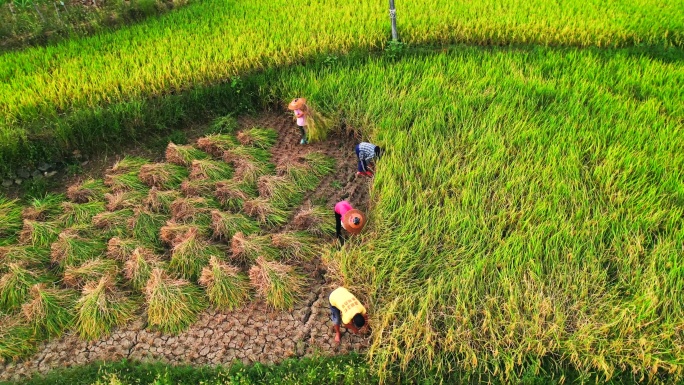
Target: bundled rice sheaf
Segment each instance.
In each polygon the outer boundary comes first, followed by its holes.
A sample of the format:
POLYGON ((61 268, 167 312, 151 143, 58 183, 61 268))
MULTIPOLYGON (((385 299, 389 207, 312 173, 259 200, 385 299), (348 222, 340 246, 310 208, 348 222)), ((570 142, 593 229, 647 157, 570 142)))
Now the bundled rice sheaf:
POLYGON ((143 202, 145 207, 149 210, 153 212, 165 214, 170 214, 171 210, 171 203, 182 196, 177 190, 167 190, 169 191, 160 190, 154 187, 149 191, 147 198, 143 202))
POLYGON ((117 174, 106 174, 104 183, 114 192, 133 191, 141 191, 146 189, 149 187, 144 183, 143 183, 139 177, 139 171, 130 171, 125 173, 117 174))
POLYGON ((233 135, 225 134, 217 134, 215 135, 211 135, 198 139, 197 144, 199 148, 215 157, 221 157, 225 151, 229 150, 237 145, 237 141, 233 135))
POLYGON ((72 229, 67 229, 59 234, 58 238, 51 246, 51 261, 57 263, 63 268, 67 266, 77 265, 88 260, 95 259, 104 255, 108 245, 104 241, 97 239, 90 239, 82 236, 76 231, 72 229))
POLYGON ((257 147, 263 149, 267 149, 271 147, 275 144, 278 135, 276 131, 272 129, 259 128, 254 128, 243 130, 237 134, 237 140, 243 145, 257 147))
POLYGON ((71 201, 75 203, 84 203, 103 200, 104 196, 109 190, 103 181, 98 179, 88 179, 82 182, 72 185, 68 187, 66 196, 71 201))
POLYGON ((122 159, 114 164, 112 168, 105 173, 112 175, 119 175, 128 173, 133 172, 137 174, 142 166, 149 163, 147 159, 131 156, 127 156, 122 159))
POLYGON ((160 266, 161 258, 148 249, 141 247, 137 247, 129 256, 124 265, 124 275, 130 282, 133 288, 137 290, 142 290, 145 286, 151 275, 152 270, 160 266))
POLYGON ((58 222, 41 222, 26 219, 24 222, 23 228, 20 234, 19 241, 23 244, 42 248, 49 247, 56 239, 62 227, 58 222))
POLYGON ((129 257, 132 252, 142 244, 140 242, 133 239, 122 238, 118 237, 113 237, 108 241, 106 253, 107 258, 108 258, 120 261, 126 261, 129 257))
POLYGON ((250 287, 248 277, 241 273, 239 269, 224 262, 216 256, 211 256, 208 266, 203 269, 199 280, 199 284, 205 287, 209 300, 213 307, 219 310, 233 310, 239 307, 249 300, 250 296, 249 291, 250 287))
POLYGON ((187 232, 176 239, 171 254, 171 259, 169 264, 169 268, 180 276, 186 279, 193 280, 197 279, 202 270, 208 263, 210 256, 215 255, 224 255, 225 253, 217 247, 212 245, 201 237, 196 228, 190 228, 187 232))
POLYGON ((143 188, 145 189, 126 191, 121 191, 105 194, 106 206, 105 206, 108 211, 114 211, 129 208, 134 208, 140 206, 144 202, 148 195, 148 188, 143 188))
POLYGON ((321 177, 325 176, 329 174, 334 170, 335 164, 335 160, 331 158, 320 152, 315 151, 307 154, 301 158, 310 166, 312 171, 315 176, 321 177))
POLYGON ((275 205, 267 199, 262 197, 257 198, 245 201, 243 205, 243 211, 252 217, 262 224, 270 226, 280 226, 286 224, 290 213, 286 210, 275 205))
POLYGON ((35 351, 37 342, 35 334, 31 326, 17 316, 0 315, 0 355, 1 361, 6 360, 16 360, 30 355, 35 351))
POLYGON ((303 277, 296 273, 293 267, 274 261, 269 261, 262 257, 258 257, 255 265, 251 267, 249 271, 250 283, 255 289, 258 295, 266 301, 271 306, 276 309, 283 310, 291 310, 296 302, 300 298, 305 287, 305 282, 303 277))
POLYGON ((103 202, 99 201, 92 202, 82 203, 81 204, 69 202, 64 202, 61 204, 63 212, 58 221, 67 228, 75 225, 87 225, 91 223, 94 216, 105 211, 105 206, 103 202))
POLYGON ((266 175, 259 178, 257 184, 260 197, 269 198, 272 204, 282 207, 294 207, 299 205, 303 198, 303 191, 287 177, 283 176, 266 175))
POLYGON ((269 151, 259 148, 244 146, 235 146, 223 151, 222 158, 225 162, 234 164, 237 166, 236 162, 240 160, 247 161, 254 163, 265 164, 269 164, 271 159, 271 155, 269 151))
POLYGON ((206 179, 214 182, 231 178, 233 174, 233 169, 230 164, 220 161, 205 159, 207 160, 196 160, 192 162, 190 174, 190 179, 206 179))
POLYGON ((98 281, 91 281, 87 282, 82 291, 81 296, 75 304, 76 316, 75 325, 80 337, 89 340, 93 340, 109 335, 114 327, 123 326, 126 322, 132 318, 135 307, 135 303, 127 298, 125 294, 117 289, 114 279, 110 276, 106 275, 101 277, 98 281))
POLYGON ((0 277, 0 312, 10 313, 20 308, 27 298, 31 287, 41 281, 39 274, 27 268, 26 264, 22 263, 9 263, 7 266, 7 272, 0 277))
POLYGON ((210 196, 214 193, 215 189, 215 182, 208 179, 187 179, 182 182, 180 188, 183 194, 187 197, 198 197, 202 196, 206 197, 210 196))
POLYGON ((37 336, 56 337, 60 336, 65 330, 69 328, 75 318, 71 309, 75 301, 76 293, 70 290, 65 290, 43 283, 32 285, 29 295, 29 300, 22 307, 22 314, 37 336))
POLYGON ((314 190, 320 182, 320 178, 313 172, 311 166, 304 162, 300 162, 289 159, 279 163, 276 169, 278 175, 288 177, 300 190, 305 191, 314 190))
POLYGON ((115 259, 97 258, 98 259, 88 260, 77 266, 69 266, 65 268, 63 276, 63 281, 65 285, 76 288, 77 287, 82 287, 87 281, 96 281, 106 275, 110 276, 114 279, 120 270, 115 259))
POLYGON ((207 227, 200 227, 195 224, 191 224, 177 223, 173 221, 167 221, 165 225, 160 230, 160 239, 168 245, 173 246, 180 240, 182 236, 186 234, 190 229, 194 229, 201 237, 208 238, 211 234, 211 229, 207 227))
POLYGON ((166 148, 165 157, 167 162, 182 166, 189 166, 195 160, 210 158, 208 154, 190 145, 177 145, 171 142, 170 142, 166 148))
POLYGON ((211 223, 211 211, 219 208, 219 203, 212 199, 201 197, 187 197, 185 198, 180 198, 173 202, 171 206, 172 219, 179 223, 193 223, 199 226, 209 226, 211 223))
POLYGON ((273 246, 270 235, 263 235, 257 234, 245 235, 239 231, 232 237, 230 245, 231 251, 231 258, 238 263, 249 264, 255 261, 260 256, 269 259, 274 259, 279 255, 279 250, 273 246))
POLYGON ((316 243, 316 239, 308 233, 299 231, 288 231, 271 235, 272 245, 281 250, 281 255, 290 261, 302 262, 309 261, 320 251, 320 247, 316 243))
POLYGON ((22 210, 22 216, 24 220, 42 221, 51 220, 57 217, 62 211, 61 203, 65 200, 64 195, 60 194, 48 194, 42 198, 33 198, 27 207, 22 210))
POLYGON ((29 245, 11 245, 9 246, 0 246, 0 271, 5 271, 7 266, 11 263, 18 263, 30 267, 39 266, 50 262, 50 251, 48 246, 40 247, 29 245))
POLYGON ((207 307, 207 302, 204 294, 198 287, 183 279, 171 279, 162 269, 154 269, 145 287, 145 294, 147 305, 147 316, 148 324, 164 333, 177 334, 196 322, 199 313, 207 307))
POLYGON ((23 223, 22 220, 22 208, 17 200, 10 200, 1 196, 0 197, 0 245, 10 244, 15 238, 17 234, 22 228, 23 223))
POLYGON ((225 207, 233 211, 237 211, 242 209, 244 201, 248 200, 256 195, 256 190, 248 185, 239 180, 231 179, 233 180, 220 181, 216 183, 215 198, 225 207))
POLYGON ((307 206, 298 212, 294 217, 291 224, 294 229, 306 231, 313 235, 321 237, 334 235, 336 230, 334 221, 332 218, 331 210, 318 206, 307 206))
POLYGON ((217 239, 230 240, 236 233, 240 232, 248 235, 259 231, 258 223, 251 219, 241 214, 235 214, 222 212, 218 210, 214 210, 211 212, 212 218, 213 237, 217 239))
POLYGON ((159 232, 167 219, 167 215, 154 213, 144 209, 138 208, 134 210, 134 215, 128 220, 128 228, 134 239, 144 244, 156 247, 163 247, 162 242, 159 236, 159 232))
POLYGON ((184 167, 168 163, 156 163, 152 164, 144 165, 140 168, 139 176, 142 181, 150 187, 156 187, 162 189, 177 189, 183 180, 188 177, 188 170, 184 167))
POLYGON ((263 162, 257 162, 247 159, 237 159, 233 162, 236 168, 235 175, 235 179, 239 180, 246 184, 256 184, 259 177, 273 173, 274 168, 272 164, 263 162))
POLYGON ((114 211, 112 212, 108 211, 98 214, 93 217, 92 223, 95 228, 111 231, 116 233, 119 235, 127 235, 127 225, 130 219, 134 214, 133 209, 124 209, 122 210, 114 211))

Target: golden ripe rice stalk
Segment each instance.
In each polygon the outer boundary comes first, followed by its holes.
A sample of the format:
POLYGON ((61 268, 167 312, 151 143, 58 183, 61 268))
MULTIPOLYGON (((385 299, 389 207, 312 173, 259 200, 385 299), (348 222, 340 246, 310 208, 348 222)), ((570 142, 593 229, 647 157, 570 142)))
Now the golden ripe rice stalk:
POLYGON ((164 333, 177 334, 185 330, 197 320, 198 314, 207 307, 207 302, 204 294, 198 287, 183 279, 172 279, 161 269, 157 268, 153 270, 145 288, 145 296, 147 304, 147 317, 149 325, 164 333))
POLYGON ((64 269, 63 281, 65 285, 76 288, 80 288, 88 281, 96 281, 105 275, 109 275, 115 278, 119 271, 119 270, 116 260, 103 258, 96 258, 98 259, 89 260, 77 266, 69 266, 64 269))
POLYGON ((199 280, 199 284, 205 287, 209 300, 215 309, 226 311, 233 310, 241 306, 249 300, 250 296, 249 292, 250 288, 248 277, 237 268, 226 263, 216 256, 211 256, 208 266, 203 269, 199 280))
POLYGON ((80 337, 87 340, 92 340, 104 337, 109 335, 114 327, 123 326, 126 322, 132 318, 135 307, 135 303, 126 297, 124 293, 118 290, 112 277, 105 275, 97 281, 90 281, 84 286, 81 296, 76 303, 75 307, 76 313, 76 318, 75 325, 80 337))
POLYGON ((65 200, 64 195, 60 194, 48 194, 42 198, 33 198, 27 207, 22 210, 22 216, 24 220, 42 221, 51 220, 57 217, 62 211, 61 203, 65 200))
POLYGON ((183 180, 188 177, 188 170, 184 167, 168 163, 156 163, 152 164, 144 165, 140 168, 139 179, 150 187, 156 187, 160 189, 177 189, 183 180))
POLYGON ((273 246, 270 235, 262 235, 256 234, 246 235, 241 232, 237 232, 232 238, 230 243, 231 251, 231 258, 235 261, 246 265, 254 262, 258 256, 263 256, 270 260, 277 258, 279 251, 276 247, 273 246))
POLYGON ((206 179, 214 182, 231 178, 233 174, 233 170, 230 164, 225 162, 206 159, 202 160, 195 160, 192 162, 190 176, 191 179, 206 179))
POLYGON ((208 154, 190 145, 177 145, 171 142, 170 142, 166 148, 165 157, 167 162, 182 166, 189 166, 195 160, 210 158, 208 154))
POLYGON ((96 179, 88 179, 80 183, 72 185, 68 187, 66 196, 71 202, 78 203, 84 203, 103 200, 104 196, 109 190, 102 180, 96 179))
POLYGON ((223 255, 226 253, 217 247, 210 244, 200 236, 196 228, 191 228, 184 234, 177 238, 171 252, 171 259, 169 264, 169 268, 180 276, 186 279, 193 280, 197 279, 202 269, 207 265, 211 255, 223 255))
POLYGON ((30 290, 28 301, 22 307, 22 314, 37 336, 58 337, 67 329, 69 328, 74 320, 74 316, 71 310, 76 298, 76 293, 70 290, 64 290, 44 283, 40 283, 32 286, 30 290))
POLYGON ((170 214, 171 210, 171 203, 182 196, 177 190, 160 190, 154 187, 149 191, 147 198, 143 201, 146 208, 153 212, 166 214, 170 214))
POLYGON ((229 134, 214 134, 216 135, 211 135, 198 139, 197 144, 199 148, 208 153, 216 157, 221 157, 225 151, 230 149, 236 146, 237 142, 234 136, 229 134))
POLYGON ((302 294, 305 287, 305 281, 303 277, 295 272, 293 267, 274 261, 269 261, 263 257, 259 257, 249 271, 250 282, 260 297, 266 300, 269 305, 276 309, 283 310, 291 310, 302 294))

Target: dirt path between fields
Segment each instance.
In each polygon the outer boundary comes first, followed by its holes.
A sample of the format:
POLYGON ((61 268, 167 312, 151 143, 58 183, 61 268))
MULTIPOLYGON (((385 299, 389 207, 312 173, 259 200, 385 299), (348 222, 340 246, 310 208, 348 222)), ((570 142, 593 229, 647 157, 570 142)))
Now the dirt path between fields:
MULTIPOLYGON (((0 380, 20 379, 37 372, 44 373, 52 369, 84 364, 100 360, 113 361, 124 358, 139 360, 156 360, 173 364, 213 365, 220 364, 227 365, 234 361, 276 363, 286 358, 318 354, 339 354, 363 350, 369 345, 369 337, 354 335, 345 331, 340 345, 335 344, 330 327, 327 296, 336 283, 325 277, 325 268, 319 260, 306 269, 311 283, 310 292, 291 312, 273 311, 261 302, 253 302, 240 309, 230 312, 205 311, 194 325, 181 334, 174 336, 146 330, 144 316, 115 332, 107 338, 89 342, 83 341, 72 332, 58 339, 43 343, 32 358, 19 362, 0 364, 0 380)), ((353 150, 354 138, 343 132, 336 132, 326 142, 309 145, 305 149, 319 150, 336 159, 336 171, 322 181, 318 188, 306 199, 330 207, 333 221, 332 207, 337 200, 346 199, 362 210, 368 209, 370 179, 355 177, 356 164, 353 150)), ((240 128, 257 126, 276 129, 280 139, 272 149, 274 163, 289 157, 296 157, 304 147, 299 145, 299 133, 290 116, 283 114, 268 114, 257 117, 240 118, 240 128)))

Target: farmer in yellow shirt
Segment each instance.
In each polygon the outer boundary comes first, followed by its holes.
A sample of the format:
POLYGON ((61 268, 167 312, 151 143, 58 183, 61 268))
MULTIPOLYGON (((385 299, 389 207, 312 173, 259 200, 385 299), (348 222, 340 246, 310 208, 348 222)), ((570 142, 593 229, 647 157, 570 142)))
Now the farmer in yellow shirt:
POLYGON ((329 301, 331 308, 331 318, 335 332, 335 342, 339 343, 341 338, 340 329, 341 323, 348 329, 357 334, 367 325, 368 319, 365 308, 356 297, 343 287, 339 287, 332 292, 329 297, 329 301))

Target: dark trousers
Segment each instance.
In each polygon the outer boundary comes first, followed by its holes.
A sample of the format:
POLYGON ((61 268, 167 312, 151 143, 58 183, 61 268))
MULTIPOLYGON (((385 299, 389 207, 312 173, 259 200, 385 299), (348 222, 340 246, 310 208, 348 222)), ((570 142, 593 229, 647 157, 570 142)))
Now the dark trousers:
POLYGON ((298 128, 301 134, 301 139, 306 139, 306 134, 305 130, 303 126, 298 126, 298 128))
POLYGON ((344 243, 344 238, 342 235, 342 231, 341 233, 342 227, 341 222, 342 216, 336 212, 334 212, 336 221, 336 235, 342 246, 344 243))
POLYGON ((366 172, 368 166, 366 161, 360 159, 360 151, 358 143, 355 147, 355 152, 357 156, 358 164, 358 168, 357 166, 358 172, 366 172))

